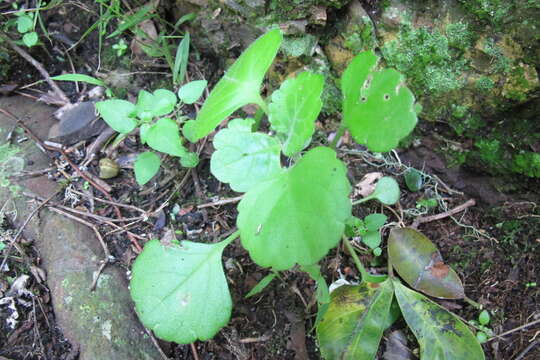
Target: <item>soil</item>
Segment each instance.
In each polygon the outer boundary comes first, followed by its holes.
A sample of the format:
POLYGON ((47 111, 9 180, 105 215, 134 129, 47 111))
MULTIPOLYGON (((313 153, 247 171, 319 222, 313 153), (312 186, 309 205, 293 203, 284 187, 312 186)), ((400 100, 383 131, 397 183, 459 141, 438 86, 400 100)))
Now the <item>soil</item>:
MULTIPOLYGON (((485 306, 492 314, 491 328, 497 335, 538 319, 540 312, 540 288, 537 284, 540 267, 540 210, 538 206, 538 180, 523 180, 526 186, 512 193, 501 195, 496 188, 487 185, 488 175, 471 173, 464 169, 448 169, 438 153, 429 134, 436 126, 425 123, 419 133, 424 135, 421 146, 398 153, 405 164, 411 164, 430 175, 437 175, 445 184, 435 181, 418 192, 408 192, 402 176, 403 170, 391 156, 384 161, 372 157, 361 148, 345 141, 341 148, 340 154, 350 170, 351 184, 356 184, 367 172, 380 171, 398 178, 403 193, 400 202, 406 225, 412 224, 418 200, 440 195, 438 205, 425 214, 434 214, 459 205, 474 197, 478 205, 456 216, 420 225, 420 230, 436 243, 445 259, 459 274, 464 283, 467 296, 485 306), (438 167, 426 158, 442 161, 438 167)), ((196 343, 195 348, 200 359, 320 359, 313 329, 316 314, 315 283, 304 272, 286 271, 260 294, 246 300, 245 295, 268 271, 255 265, 240 245, 236 242, 225 250, 224 263, 234 303, 233 315, 228 325, 212 340, 196 343)), ((136 234, 150 233, 158 239, 169 229, 180 229, 184 233, 178 237, 195 238, 202 228, 211 235, 198 241, 211 242, 235 229, 236 204, 201 208, 197 206, 221 198, 238 197, 209 173, 209 156, 213 150, 208 141, 201 148, 201 163, 191 174, 178 168, 172 160, 165 164, 154 184, 139 193, 131 171, 122 171, 120 176, 109 181, 116 201, 132 204, 144 209, 156 209, 169 197, 169 203, 158 216, 139 223, 131 231, 136 234)), ((1 312, 0 357, 11 359, 76 359, 78 352, 76 345, 69 344, 56 326, 46 283, 38 283, 33 276, 28 289, 35 295, 35 301, 20 314, 19 324, 13 331, 5 326, 6 313, 1 312)), ((87 69, 96 69, 98 62, 96 52, 98 37, 94 31, 71 54, 73 59, 61 61, 52 54, 63 53, 67 45, 55 37, 29 52, 53 75, 73 71, 87 73, 87 69)), ((540 359, 540 345, 526 350, 539 335, 540 326, 532 326, 486 343, 483 347, 488 359, 540 359)), ((77 39, 97 18, 96 13, 76 12, 67 4, 47 11, 43 21, 63 25, 58 27, 68 38, 77 39), (66 17, 66 11, 79 17, 66 17)), ((352 260, 344 249, 336 248, 322 261, 321 268, 328 283, 336 281, 342 273, 350 280, 358 278, 352 260)), ((13 54, 16 61, 0 84, 16 84, 21 87, 41 79, 40 74, 13 54)), ((14 278, 23 274, 31 274, 31 268, 39 265, 39 257, 32 245, 27 244, 27 261, 11 255, 8 260, 9 271, 2 276, 14 278)), ((106 239, 111 252, 128 269, 136 256, 127 237, 120 235, 111 235, 106 239)), ((191 76, 215 79, 215 59, 192 56, 188 72, 191 76)), ((178 345, 159 341, 159 345, 170 359, 194 359, 190 345, 178 345)), ((463 301, 438 301, 466 320, 476 319, 478 311, 463 301)), ((133 138, 127 138, 116 155, 119 159, 145 149, 133 138)), ((133 84, 146 84, 149 91, 162 81, 162 75, 135 74, 133 84)), ((134 61, 130 72, 164 72, 163 63, 143 64, 134 61)), ((370 208, 358 209, 358 216, 365 216, 372 210, 382 210, 392 222, 398 220, 392 212, 374 205, 370 208)), ((321 122, 316 139, 326 139, 336 124, 321 122)), ((384 262, 364 254, 361 260, 380 271, 384 270, 384 262)), ((114 71, 123 66, 120 58, 102 65, 101 72, 114 71)), ((48 88, 44 83, 19 92, 33 97, 48 88)), ((73 101, 79 97, 73 84, 63 83, 62 88, 73 101)), ((70 205, 93 208, 87 200, 81 198, 70 205)), ((407 332, 410 349, 417 353, 417 346, 411 333, 407 332)), ((82 0, 85 7, 97 12, 96 3, 82 0)), ((103 208, 98 215, 113 216, 111 208, 103 208)), ((407 329, 402 319, 391 329, 407 329)), ((71 184, 76 189, 82 189, 85 183, 79 180, 71 184)), ((72 161, 82 160, 85 149, 83 145, 80 155, 74 155, 72 161)), ((5 219, 3 226, 4 231, 15 231, 5 219)), ((50 175, 62 180, 62 174, 55 169, 50 175)), ((90 171, 97 173, 97 162, 90 164, 90 171)), ((5 279, 0 279, 0 286, 8 287, 5 279)), ((381 346, 381 355, 384 350, 387 332, 381 346)), ((114 42, 106 39, 105 46, 110 47, 114 42)), ((129 218, 131 212, 127 211, 122 214, 129 218)), ((102 233, 111 229, 101 226, 102 233)), ((66 199, 55 199, 66 204, 66 199)))

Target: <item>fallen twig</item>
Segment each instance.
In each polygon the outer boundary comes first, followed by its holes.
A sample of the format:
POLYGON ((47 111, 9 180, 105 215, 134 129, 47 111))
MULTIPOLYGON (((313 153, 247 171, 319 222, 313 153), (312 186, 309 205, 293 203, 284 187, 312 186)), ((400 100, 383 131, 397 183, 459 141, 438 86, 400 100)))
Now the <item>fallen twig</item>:
POLYGON ((533 325, 538 324, 540 323, 540 319, 533 321, 515 328, 507 331, 501 334, 498 334, 493 337, 489 338, 486 342, 488 342, 495 339, 496 338, 501 338, 505 336, 520 330, 524 329, 533 325))
POLYGON ((199 209, 210 207, 220 206, 222 205, 234 203, 238 202, 244 197, 242 196, 238 196, 238 197, 223 199, 212 202, 199 205, 196 207, 199 209))
POLYGON ((471 199, 466 202, 454 208, 442 213, 430 216, 420 217, 416 218, 410 227, 415 229, 421 224, 439 220, 444 218, 449 217, 466 209, 470 207, 475 205, 476 203, 474 199, 471 199))

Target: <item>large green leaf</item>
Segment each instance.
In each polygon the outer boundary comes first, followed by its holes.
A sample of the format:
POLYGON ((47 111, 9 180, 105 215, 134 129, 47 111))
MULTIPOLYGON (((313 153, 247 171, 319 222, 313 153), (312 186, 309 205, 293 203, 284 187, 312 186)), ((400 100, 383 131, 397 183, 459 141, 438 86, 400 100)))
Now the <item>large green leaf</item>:
POLYGON ((467 326, 454 315, 421 294, 407 288, 398 281, 394 281, 395 295, 397 299, 402 313, 409 327, 414 334, 420 345, 420 358, 423 360, 481 360, 485 359, 481 346, 467 326))
POLYGON ((152 148, 156 150, 170 155, 182 157, 187 155, 187 150, 183 147, 179 132, 179 128, 177 124, 174 120, 167 118, 161 118, 145 132, 144 138, 148 145, 152 148))
POLYGON ((232 302, 221 262, 222 252, 227 243, 226 241, 215 244, 204 244, 184 241, 179 245, 174 244, 162 245, 158 240, 152 240, 146 244, 143 251, 133 264, 130 288, 136 311, 144 326, 150 329, 161 339, 182 344, 192 343, 197 340, 206 340, 212 338, 228 321, 231 314, 232 302))
POLYGON ((183 129, 184 135, 189 141, 194 142, 208 135, 222 121, 242 106, 252 103, 261 104, 263 101, 260 95, 260 87, 265 74, 277 53, 282 40, 282 35, 280 29, 274 29, 259 38, 247 48, 216 85, 206 100, 198 114, 196 120, 190 120, 185 124, 183 129))
POLYGON ((214 138, 213 144, 216 149, 211 158, 211 173, 222 182, 229 183, 233 190, 239 192, 245 192, 255 185, 272 177, 282 171, 280 160, 280 152, 281 148, 279 142, 274 138, 262 133, 252 133, 251 129, 254 119, 234 119, 229 124, 228 128, 221 130, 214 138))
POLYGON ((136 128, 138 122, 134 119, 133 112, 134 114, 135 105, 126 100, 114 99, 101 101, 95 104, 95 108, 106 123, 114 130, 123 134, 127 134, 136 128))
POLYGON ((303 149, 308 145, 315 128, 314 123, 320 112, 322 105, 321 96, 324 85, 324 77, 319 74, 315 74, 308 72, 302 72, 295 78, 287 79, 281 86, 279 90, 275 91, 272 95, 272 101, 269 105, 269 120, 273 129, 284 139, 283 144, 283 153, 288 156, 292 156, 303 149))
POLYGON ((242 243, 256 263, 265 267, 272 267, 276 270, 284 270, 290 268, 296 263, 303 265, 314 264, 338 243, 343 232, 346 221, 351 214, 351 203, 348 197, 351 188, 346 175, 346 169, 342 162, 336 158, 336 154, 331 148, 319 147, 311 150, 293 167, 271 179, 257 185, 248 191, 238 206, 239 213, 237 224, 240 230, 242 243))
POLYGON ((423 292, 428 295, 440 298, 455 299, 459 299, 464 297, 464 291, 462 283, 455 271, 445 264, 437 247, 425 236, 416 230, 409 228, 395 228, 391 230, 388 240, 388 250, 389 260, 393 267, 408 284, 415 289, 423 292))
POLYGON ((374 360, 384 330, 390 325, 393 318, 390 314, 393 295, 393 287, 390 279, 378 284, 364 282, 355 286, 343 285, 332 292, 330 305, 317 329, 317 334, 322 356, 327 360, 339 359, 344 360, 374 360))
POLYGON ((397 146, 399 141, 410 133, 417 123, 417 116, 414 107, 414 97, 412 93, 406 86, 402 75, 394 69, 387 69, 380 71, 374 71, 379 59, 373 52, 369 51, 357 55, 351 62, 343 74, 342 78, 343 110, 344 121, 356 142, 366 145, 370 150, 380 152, 389 151, 397 146))

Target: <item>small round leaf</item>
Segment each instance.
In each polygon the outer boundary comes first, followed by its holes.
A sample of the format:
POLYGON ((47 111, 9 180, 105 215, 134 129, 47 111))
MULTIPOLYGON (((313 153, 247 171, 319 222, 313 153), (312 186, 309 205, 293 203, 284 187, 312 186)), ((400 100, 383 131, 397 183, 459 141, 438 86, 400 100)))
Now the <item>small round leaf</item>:
POLYGON ((95 106, 97 110, 105 122, 114 130, 122 134, 126 134, 134 130, 137 125, 137 123, 133 117, 131 117, 135 109, 135 105, 126 100, 114 99, 97 102, 95 106))
POLYGON ((186 155, 187 151, 182 144, 182 141, 179 134, 179 128, 177 124, 174 120, 167 118, 161 118, 145 133, 145 139, 148 145, 155 150, 171 155, 182 157, 186 155))
POLYGON ((152 152, 144 152, 139 155, 136 160, 134 164, 135 177, 138 184, 142 186, 147 183, 150 179, 156 175, 159 169, 160 165, 160 160, 159 156, 152 152))
POLYGON ((37 44, 39 39, 38 36, 39 35, 35 32, 31 32, 24 34, 24 35, 22 39, 23 43, 28 47, 31 47, 37 44))
POLYGON ((192 81, 182 86, 178 91, 178 98, 186 104, 192 104, 198 100, 201 96, 207 86, 207 80, 195 80, 197 81, 192 81))

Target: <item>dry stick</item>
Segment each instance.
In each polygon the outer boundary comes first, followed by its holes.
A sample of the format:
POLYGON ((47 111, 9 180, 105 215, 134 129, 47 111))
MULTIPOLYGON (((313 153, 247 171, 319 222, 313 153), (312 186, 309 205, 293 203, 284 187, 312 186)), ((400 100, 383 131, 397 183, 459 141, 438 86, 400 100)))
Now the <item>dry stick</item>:
POLYGON ((160 346, 152 332, 145 328, 146 333, 148 334, 153 344, 156 348, 160 354, 163 360, 169 360, 169 359, 163 351, 160 346))
POLYGON ((434 221, 449 217, 466 209, 470 207, 475 205, 476 203, 474 199, 470 199, 465 203, 447 211, 442 213, 430 216, 416 218, 412 224, 410 228, 416 229, 420 224, 434 221))
POLYGON ((524 359, 524 358, 528 352, 529 353, 534 347, 540 343, 540 341, 538 340, 536 340, 532 342, 513 360, 519 360, 524 359))
POLYGON ((24 222, 19 228, 17 232, 10 242, 10 243, 6 251, 2 262, 0 266, 0 269, 3 269, 11 250, 17 240, 22 233, 27 224, 28 224, 35 214, 55 196, 60 192, 58 191, 49 196, 47 199, 44 200, 29 214, 24 222))
POLYGON ((77 191, 79 190, 72 189, 71 192, 84 197, 90 198, 96 201, 111 205, 114 205, 139 212, 143 214, 147 214, 147 212, 146 211, 142 209, 132 205, 124 204, 112 201, 113 202, 103 199, 90 195, 77 191))
POLYGON ((220 206, 222 205, 234 203, 238 202, 244 197, 242 196, 244 195, 232 198, 223 199, 208 203, 202 204, 197 206, 198 209, 210 207, 220 206))
POLYGON ((200 360, 194 343, 189 344, 191 345, 191 349, 193 356, 195 360, 200 360))
POLYGON ((505 332, 501 334, 496 335, 493 337, 489 338, 486 342, 488 342, 496 338, 501 338, 505 336, 515 332, 526 328, 536 324, 540 323, 540 319, 533 321, 515 328, 505 332))
POLYGON ((71 102, 65 94, 51 78, 47 71, 44 68, 41 63, 36 60, 23 49, 16 45, 7 35, 0 31, 0 38, 7 42, 16 52, 38 70, 44 79, 51 87, 58 97, 67 104, 71 102))

